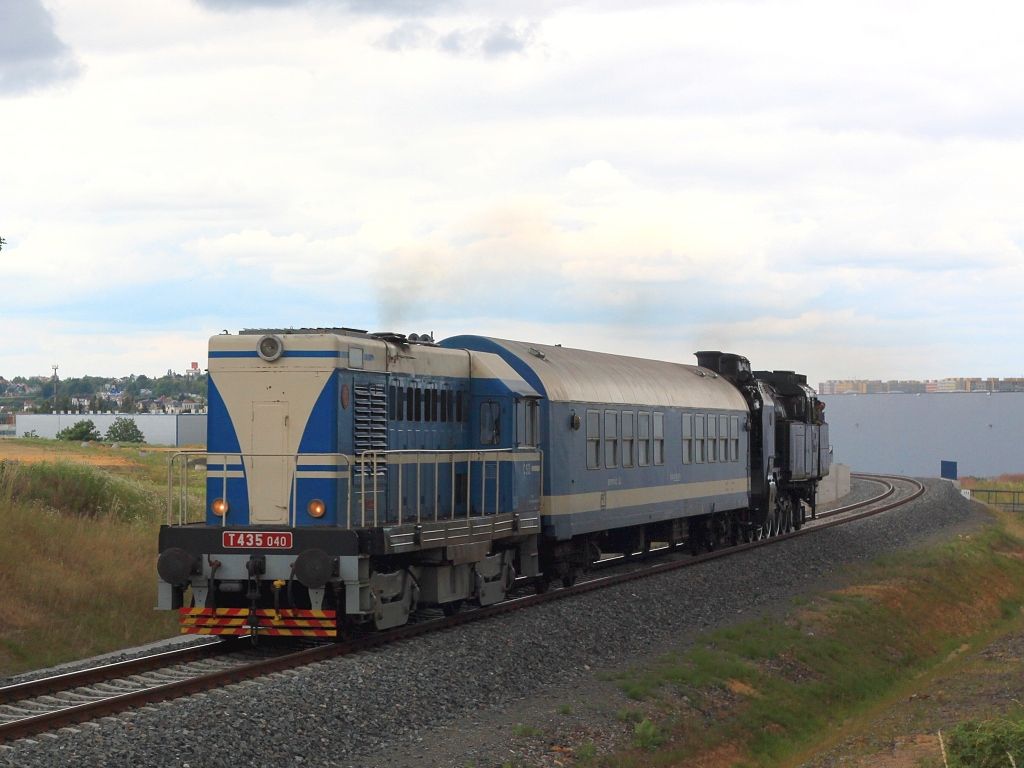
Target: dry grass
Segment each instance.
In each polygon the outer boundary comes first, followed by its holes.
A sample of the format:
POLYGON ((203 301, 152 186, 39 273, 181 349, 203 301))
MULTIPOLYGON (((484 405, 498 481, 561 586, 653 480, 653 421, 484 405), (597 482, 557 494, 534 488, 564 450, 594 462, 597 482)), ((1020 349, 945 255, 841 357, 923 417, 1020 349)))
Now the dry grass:
POLYGON ((3 591, 3 608, 0 612, 0 675, 8 675, 176 634, 175 615, 154 611, 156 578, 155 566, 157 533, 162 514, 162 486, 154 481, 160 470, 158 461, 128 462, 114 467, 94 461, 73 465, 66 463, 76 452, 54 449, 61 462, 25 465, 3 462, 0 482, 0 584, 3 591))

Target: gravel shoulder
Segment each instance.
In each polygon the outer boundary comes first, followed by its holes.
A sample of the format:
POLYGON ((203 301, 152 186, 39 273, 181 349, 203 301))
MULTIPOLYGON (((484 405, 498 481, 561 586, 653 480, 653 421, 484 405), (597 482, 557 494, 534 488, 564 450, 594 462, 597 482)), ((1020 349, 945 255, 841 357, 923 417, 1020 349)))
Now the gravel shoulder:
POLYGON ((886 514, 721 560, 580 596, 352 657, 333 660, 207 694, 158 705, 0 750, 0 765, 53 768, 65 765, 255 766, 276 765, 421 767, 438 766, 566 765, 579 745, 592 741, 597 750, 627 736, 631 728, 616 716, 623 707, 636 707, 608 679, 615 671, 690 645, 704 631, 767 613, 785 613, 794 597, 840 586, 849 578, 849 567, 883 554, 971 530, 989 521, 981 506, 966 501, 949 483, 927 480, 927 494, 909 505, 886 514))

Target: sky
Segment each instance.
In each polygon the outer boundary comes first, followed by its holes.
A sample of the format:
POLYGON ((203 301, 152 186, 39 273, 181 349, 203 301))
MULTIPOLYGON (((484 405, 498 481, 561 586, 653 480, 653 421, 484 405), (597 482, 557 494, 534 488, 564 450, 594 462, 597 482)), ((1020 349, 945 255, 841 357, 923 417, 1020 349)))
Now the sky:
POLYGON ((205 361, 208 336, 244 328, 347 327, 445 336, 472 333, 692 363, 698 348, 745 354, 756 369, 798 370, 810 379, 1024 376, 1024 5, 1014 1, 876 0, 519 0, 0 0, 0 272, 1 376, 30 375, 157 375, 205 361))

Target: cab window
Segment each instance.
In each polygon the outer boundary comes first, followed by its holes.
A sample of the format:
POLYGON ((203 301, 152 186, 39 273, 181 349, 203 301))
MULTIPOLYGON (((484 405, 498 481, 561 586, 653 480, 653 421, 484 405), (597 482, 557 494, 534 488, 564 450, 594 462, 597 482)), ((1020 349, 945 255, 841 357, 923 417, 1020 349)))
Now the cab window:
POLYGON ((500 445, 500 405, 494 401, 481 402, 480 413, 480 443, 483 445, 500 445))

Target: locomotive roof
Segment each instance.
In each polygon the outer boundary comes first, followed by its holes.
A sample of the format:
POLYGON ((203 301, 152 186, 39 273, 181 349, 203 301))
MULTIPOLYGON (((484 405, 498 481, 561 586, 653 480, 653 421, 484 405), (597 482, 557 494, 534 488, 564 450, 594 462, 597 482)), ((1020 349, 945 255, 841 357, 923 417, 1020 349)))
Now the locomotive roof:
POLYGON ((530 382, 541 387, 546 397, 552 401, 686 407, 726 410, 748 410, 739 391, 725 379, 711 371, 697 366, 547 345, 476 336, 457 336, 440 342, 444 346, 497 352, 530 382))

